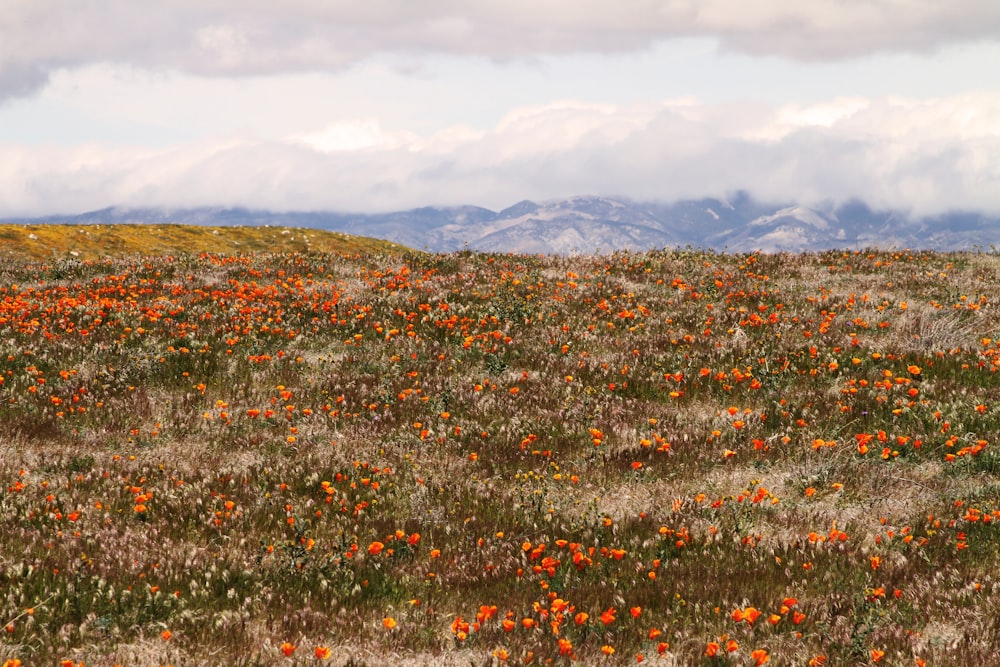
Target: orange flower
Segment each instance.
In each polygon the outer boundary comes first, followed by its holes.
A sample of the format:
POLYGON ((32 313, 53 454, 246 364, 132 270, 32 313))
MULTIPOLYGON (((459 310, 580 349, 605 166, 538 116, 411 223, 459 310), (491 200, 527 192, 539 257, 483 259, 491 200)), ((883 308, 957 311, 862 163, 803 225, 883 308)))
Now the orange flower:
POLYGON ((391 630, 395 628, 397 624, 393 617, 385 617, 382 622, 384 627, 388 630, 391 630))
POLYGON ((285 657, 291 657, 296 650, 296 646, 286 641, 281 645, 280 649, 285 657))
POLYGON ((317 646, 314 651, 315 657, 322 660, 328 659, 331 655, 331 651, 328 647, 324 646, 317 646))
POLYGON ((885 652, 878 649, 872 648, 870 654, 871 658, 873 662, 880 662, 884 656, 885 652))
POLYGON ((614 654, 615 650, 612 646, 608 645, 603 645, 601 648, 602 653, 609 656, 613 654, 614 654))
POLYGON ((757 649, 751 652, 751 657, 754 661, 755 667, 759 667, 770 661, 770 657, 767 651, 763 649, 757 649))
POLYGON ((615 608, 611 607, 601 614, 600 619, 605 626, 609 625, 615 621, 615 608))
POLYGON ((739 649, 739 645, 737 641, 733 639, 729 639, 726 643, 725 650, 729 653, 734 653, 739 649))
POLYGON ((589 619, 589 615, 585 612, 580 612, 575 615, 574 620, 577 625, 581 625, 585 623, 589 619))
POLYGON ((744 609, 735 609, 732 613, 732 617, 735 622, 745 621, 749 624, 753 624, 758 619, 762 612, 754 607, 748 607, 744 609))
POLYGON ((371 555, 376 556, 382 552, 385 546, 382 542, 378 541, 373 541, 369 546, 367 551, 371 555))
POLYGON ((166 641, 170 640, 172 636, 172 632, 168 629, 163 631, 162 631, 160 635, 162 640, 166 641))
POLYGON ((708 657, 714 657, 718 655, 720 649, 720 645, 716 642, 708 642, 705 650, 704 655, 708 657))

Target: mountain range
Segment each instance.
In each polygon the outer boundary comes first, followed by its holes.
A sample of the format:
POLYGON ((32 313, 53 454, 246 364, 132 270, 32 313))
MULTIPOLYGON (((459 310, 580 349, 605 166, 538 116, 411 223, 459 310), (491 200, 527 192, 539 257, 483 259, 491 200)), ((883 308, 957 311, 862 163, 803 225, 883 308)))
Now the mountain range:
POLYGON ((498 212, 476 206, 426 207, 389 213, 359 214, 331 212, 276 212, 263 210, 206 207, 181 209, 113 207, 81 214, 2 220, 8 223, 138 224, 259 225, 316 228, 384 239, 422 250, 448 252, 465 248, 482 251, 573 254, 686 246, 728 251, 799 252, 831 249, 890 248, 966 250, 1000 245, 1000 218, 960 211, 916 218, 898 210, 876 210, 860 201, 817 207, 759 202, 744 192, 728 198, 707 198, 666 203, 636 202, 622 198, 587 196, 541 202, 523 201, 498 212))

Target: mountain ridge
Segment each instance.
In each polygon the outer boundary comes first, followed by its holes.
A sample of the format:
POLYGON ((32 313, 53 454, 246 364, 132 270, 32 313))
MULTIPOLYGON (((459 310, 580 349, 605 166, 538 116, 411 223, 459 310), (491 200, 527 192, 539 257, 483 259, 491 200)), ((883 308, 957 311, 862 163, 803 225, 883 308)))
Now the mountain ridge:
POLYGON ((870 247, 939 250, 967 250, 1000 244, 1000 218, 964 210, 917 218, 897 209, 875 210, 860 199, 840 204, 808 207, 793 202, 769 203, 758 201, 743 191, 726 198, 702 198, 671 202, 636 202, 625 198, 588 195, 537 202, 525 199, 497 212, 478 206, 429 206, 385 213, 281 212, 235 207, 157 208, 110 207, 80 214, 3 219, 8 224, 187 224, 207 226, 269 226, 313 228, 379 238, 413 248, 436 252, 449 252, 465 248, 481 251, 569 254, 691 246, 723 251, 799 252, 870 247))

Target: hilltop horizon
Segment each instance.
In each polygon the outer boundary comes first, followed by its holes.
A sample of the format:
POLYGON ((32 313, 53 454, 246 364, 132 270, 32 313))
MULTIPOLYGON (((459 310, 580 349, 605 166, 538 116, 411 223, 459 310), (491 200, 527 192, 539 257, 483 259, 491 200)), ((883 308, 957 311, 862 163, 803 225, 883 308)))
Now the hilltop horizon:
POLYGON ((432 252, 447 252, 463 249, 509 252, 576 254, 621 250, 643 250, 686 245, 722 250, 802 251, 866 247, 904 247, 937 250, 963 250, 991 247, 1000 242, 1000 218, 971 210, 954 210, 934 215, 916 215, 907 210, 876 208, 857 198, 840 203, 832 202, 809 206, 790 201, 773 203, 759 200, 746 191, 737 191, 726 197, 677 200, 670 202, 638 201, 625 197, 586 195, 537 201, 526 199, 496 210, 479 205, 428 206, 377 213, 326 210, 280 211, 240 206, 166 207, 111 206, 83 213, 4 219, 8 223, 138 224, 265 225, 315 228, 369 236, 432 252))

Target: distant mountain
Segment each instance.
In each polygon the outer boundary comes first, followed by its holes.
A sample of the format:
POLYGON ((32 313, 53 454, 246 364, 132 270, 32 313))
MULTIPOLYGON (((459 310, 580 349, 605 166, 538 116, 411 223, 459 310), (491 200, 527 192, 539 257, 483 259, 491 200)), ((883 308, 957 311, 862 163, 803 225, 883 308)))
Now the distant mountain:
POLYGON ((359 214, 328 212, 276 212, 235 208, 161 209, 114 207, 77 215, 5 220, 24 223, 133 224, 169 223, 226 226, 232 225, 308 227, 380 238, 418 249, 444 253, 465 248, 484 251, 570 254, 690 246, 735 251, 794 252, 863 247, 957 250, 1000 245, 1000 218, 969 212, 957 212, 927 217, 913 217, 896 210, 875 210, 859 200, 835 206, 809 208, 792 203, 776 204, 758 202, 744 192, 725 199, 711 198, 665 203, 633 202, 626 199, 584 196, 543 202, 523 201, 497 212, 475 206, 427 207, 382 214, 359 214))

